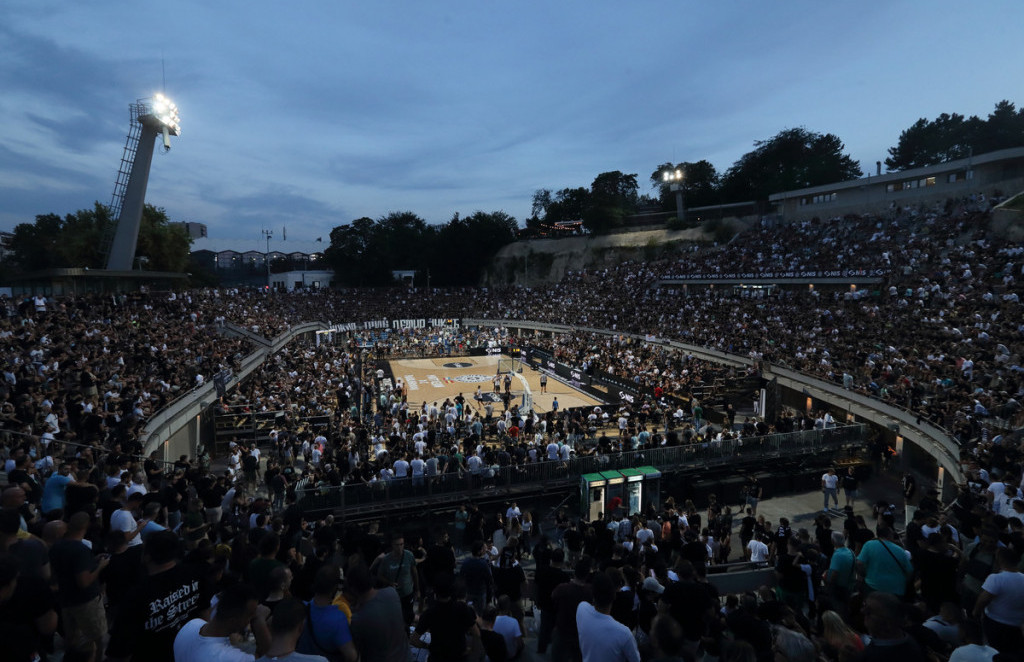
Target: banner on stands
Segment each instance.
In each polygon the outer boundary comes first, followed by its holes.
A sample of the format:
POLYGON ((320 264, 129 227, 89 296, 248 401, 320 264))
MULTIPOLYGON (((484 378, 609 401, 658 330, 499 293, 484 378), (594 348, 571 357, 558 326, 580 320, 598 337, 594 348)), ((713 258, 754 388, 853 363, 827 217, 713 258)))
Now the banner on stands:
POLYGON ((838 269, 834 270, 804 270, 782 271, 746 272, 682 274, 666 276, 661 280, 672 281, 703 280, 733 280, 756 279, 779 279, 836 278, 865 277, 870 278, 883 277, 886 272, 882 269, 838 269))

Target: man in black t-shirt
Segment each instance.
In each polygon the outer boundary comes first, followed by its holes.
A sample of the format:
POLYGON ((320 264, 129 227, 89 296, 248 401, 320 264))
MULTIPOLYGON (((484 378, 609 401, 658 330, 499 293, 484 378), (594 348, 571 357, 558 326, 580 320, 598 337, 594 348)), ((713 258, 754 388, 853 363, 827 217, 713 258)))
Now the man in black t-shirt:
POLYGON ((53 575, 57 581, 57 596, 62 612, 65 642, 68 647, 88 659, 97 652, 107 631, 106 617, 100 594, 99 575, 109 561, 109 556, 103 555, 97 559, 83 541, 86 532, 90 524, 90 516, 83 512, 77 512, 69 520, 65 537, 55 543, 49 551, 53 575))
POLYGON ((431 659, 459 662, 465 660, 468 650, 467 635, 479 640, 480 632, 476 622, 476 612, 464 603, 453 598, 454 576, 448 572, 434 579, 435 605, 421 614, 411 640, 413 647, 429 649, 431 659), (431 636, 429 645, 423 641, 423 635, 428 632, 431 636))
POLYGON ((564 550, 557 548, 550 551, 550 564, 538 565, 535 574, 535 596, 536 604, 540 611, 541 620, 538 635, 537 650, 538 654, 544 654, 551 639, 555 624, 555 612, 552 594, 556 587, 571 580, 571 574, 563 568, 565 555, 564 550))
POLYGON ((853 466, 847 468, 847 473, 843 476, 842 485, 844 492, 846 506, 852 506, 858 497, 859 480, 855 474, 855 470, 853 466))
POLYGON ((178 564, 179 539, 173 532, 165 530, 152 533, 146 541, 144 554, 147 576, 128 593, 116 614, 106 657, 113 661, 130 659, 151 662, 173 662, 173 649, 174 639, 181 627, 209 605, 211 593, 205 590, 199 569, 178 564))
POLYGON ((6 553, 0 553, 0 639, 3 643, 2 659, 14 662, 26 662, 37 659, 36 655, 42 655, 41 637, 52 634, 56 629, 58 619, 52 592, 42 578, 21 573, 18 558, 6 553))
POLYGON ((713 620, 718 594, 712 585, 706 582, 698 581, 693 565, 687 561, 682 561, 677 569, 679 581, 669 584, 661 595, 661 599, 668 607, 669 614, 679 623, 682 628, 690 650, 695 653, 701 637, 707 632, 708 624, 713 620))

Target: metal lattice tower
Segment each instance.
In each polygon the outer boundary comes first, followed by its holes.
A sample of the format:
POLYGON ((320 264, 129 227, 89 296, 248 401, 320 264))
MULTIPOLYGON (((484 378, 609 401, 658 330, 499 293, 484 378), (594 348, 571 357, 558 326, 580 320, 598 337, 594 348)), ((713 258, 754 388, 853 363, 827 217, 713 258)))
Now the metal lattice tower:
POLYGON ((104 258, 107 270, 131 270, 134 260, 149 174, 156 139, 162 134, 164 151, 170 150, 170 135, 180 136, 179 118, 176 106, 160 94, 149 100, 141 99, 129 106, 131 119, 129 131, 119 169, 109 210, 112 222, 102 238, 99 247, 104 258))

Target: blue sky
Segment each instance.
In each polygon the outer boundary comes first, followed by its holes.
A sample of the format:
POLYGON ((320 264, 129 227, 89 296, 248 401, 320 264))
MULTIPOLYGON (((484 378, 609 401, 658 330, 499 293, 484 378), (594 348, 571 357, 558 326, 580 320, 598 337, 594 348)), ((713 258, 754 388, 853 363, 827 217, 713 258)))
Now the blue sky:
POLYGON ((0 230, 45 212, 63 214, 109 200, 128 127, 128 104, 161 89, 161 57, 166 71, 165 91, 180 107, 183 131, 169 154, 154 156, 147 201, 165 208, 173 220, 205 222, 217 243, 262 248, 261 228, 275 230, 274 249, 290 249, 277 241, 284 225, 290 242, 308 241, 356 218, 409 210, 431 223, 445 223, 453 214, 503 210, 524 221, 535 189, 589 186, 595 175, 612 170, 638 174, 645 192, 651 171, 662 162, 708 159, 722 172, 758 141, 794 125, 837 134, 867 174, 914 120, 948 111, 985 116, 1001 98, 1023 104, 1024 50, 1019 47, 1024 3, 1008 2, 614 2, 601 0, 378 2, 325 1, 136 3, 5 0, 0 6, 0 230))

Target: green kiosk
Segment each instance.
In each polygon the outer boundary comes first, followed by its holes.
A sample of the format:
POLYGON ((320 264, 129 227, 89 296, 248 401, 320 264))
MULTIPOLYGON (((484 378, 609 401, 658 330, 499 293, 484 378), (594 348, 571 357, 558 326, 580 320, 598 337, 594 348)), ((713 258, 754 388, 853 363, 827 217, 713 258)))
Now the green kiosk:
POLYGON ((661 472, 652 466, 636 467, 619 471, 613 470, 581 475, 581 516, 586 521, 594 521, 599 515, 607 512, 607 503, 615 497, 621 498, 625 514, 630 515, 643 512, 652 503, 656 509, 660 508, 660 488, 661 472))
POLYGON ((623 499, 623 506, 626 516, 631 516, 643 511, 642 499, 644 475, 640 469, 636 468, 627 468, 620 471, 626 481, 625 486, 625 496, 623 499))
POLYGON ((581 518, 585 521, 594 521, 605 511, 604 494, 607 481, 600 473, 590 473, 581 475, 581 518))
POLYGON ((645 512, 652 506, 655 512, 661 512, 662 508, 662 504, 660 496, 661 492, 660 488, 662 473, 653 466, 648 465, 640 467, 636 470, 643 473, 642 490, 640 501, 640 512, 645 512))

